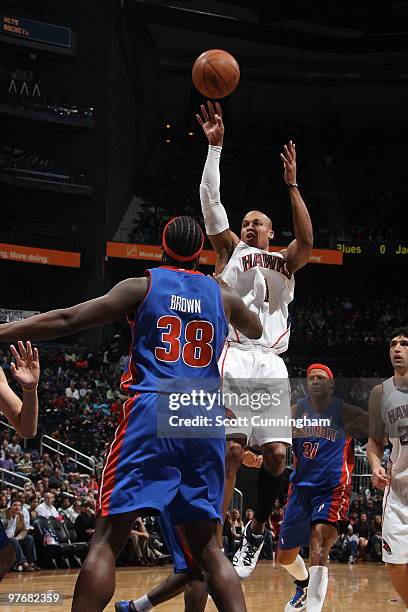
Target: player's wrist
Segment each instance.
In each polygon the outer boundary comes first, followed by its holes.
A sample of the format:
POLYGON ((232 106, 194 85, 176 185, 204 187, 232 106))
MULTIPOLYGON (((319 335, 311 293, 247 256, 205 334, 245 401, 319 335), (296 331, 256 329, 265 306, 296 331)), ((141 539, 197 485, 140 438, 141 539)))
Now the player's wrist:
POLYGON ((34 385, 21 385, 23 392, 29 393, 36 392, 38 387, 38 383, 34 385))
POLYGON ((290 190, 295 189, 299 189, 299 185, 297 184, 296 180, 292 182, 289 182, 285 183, 287 188, 290 190))

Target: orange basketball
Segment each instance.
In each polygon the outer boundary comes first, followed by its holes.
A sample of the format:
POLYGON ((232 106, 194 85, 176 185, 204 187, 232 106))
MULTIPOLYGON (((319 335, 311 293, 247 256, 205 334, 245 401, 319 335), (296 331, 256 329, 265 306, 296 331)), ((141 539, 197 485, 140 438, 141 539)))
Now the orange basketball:
POLYGON ((201 94, 208 98, 217 99, 224 98, 235 90, 240 80, 240 70, 237 62, 232 55, 223 50, 214 49, 203 52, 196 60, 192 69, 192 78, 194 85, 201 94))

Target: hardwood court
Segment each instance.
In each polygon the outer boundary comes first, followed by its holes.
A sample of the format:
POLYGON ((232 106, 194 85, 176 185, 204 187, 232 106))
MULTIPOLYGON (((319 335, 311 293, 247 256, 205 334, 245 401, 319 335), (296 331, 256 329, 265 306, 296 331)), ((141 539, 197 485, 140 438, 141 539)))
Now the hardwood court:
MULTIPOLYGON (((405 612, 405 605, 391 601, 395 595, 390 585, 385 567, 374 564, 358 564, 354 566, 333 563, 329 565, 330 579, 324 612, 380 612, 405 612)), ((0 612, 34 612, 66 612, 70 610, 77 570, 58 570, 56 571, 45 571, 29 574, 8 574, 0 586, 3 603, 5 593, 44 592, 50 589, 57 591, 64 596, 64 605, 23 605, 11 606, 1 603, 0 612)), ((251 578, 243 584, 248 612, 283 612, 284 606, 293 592, 293 582, 286 572, 271 562, 264 561, 259 564, 251 578)), ((117 573, 117 586, 114 600, 125 599, 141 595, 157 584, 172 571, 170 566, 155 568, 118 568, 117 573)), ((179 597, 158 607, 163 612, 183 612, 183 596, 179 597)), ((211 601, 207 605, 206 612, 214 612, 216 608, 211 601)), ((115 611, 112 603, 105 609, 110 612, 115 611)))

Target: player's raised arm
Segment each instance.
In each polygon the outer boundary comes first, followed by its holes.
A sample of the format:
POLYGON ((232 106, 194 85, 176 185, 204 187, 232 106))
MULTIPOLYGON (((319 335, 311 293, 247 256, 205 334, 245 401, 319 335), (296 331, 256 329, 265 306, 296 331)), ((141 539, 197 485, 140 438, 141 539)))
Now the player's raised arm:
POLYGON ((367 446, 367 457, 372 470, 372 480, 373 484, 376 488, 383 489, 389 484, 389 478, 381 464, 384 452, 384 443, 385 429, 381 414, 382 385, 377 385, 371 392, 369 399, 369 438, 367 446))
POLYGON ((222 296, 226 315, 232 325, 240 332, 244 334, 247 338, 256 339, 261 337, 263 330, 261 322, 259 318, 255 313, 248 309, 236 291, 227 285, 223 284, 221 287, 222 296))
POLYGON ((36 434, 37 430, 38 412, 38 402, 37 389, 40 371, 38 351, 36 348, 32 349, 31 343, 27 342, 26 348, 20 340, 18 343, 18 351, 12 344, 11 349, 15 362, 11 364, 11 371, 15 379, 22 387, 23 395, 23 402, 19 398, 9 386, 6 378, 2 369, 0 367, 0 410, 22 438, 33 438, 36 434))
POLYGON ((285 257, 288 270, 293 273, 308 263, 313 245, 313 230, 311 220, 306 205, 301 196, 297 183, 296 149, 294 143, 290 141, 281 154, 280 153, 284 168, 284 180, 289 190, 292 207, 295 240, 282 252, 285 257))
POLYGON ((224 131, 221 106, 217 101, 215 105, 215 111, 212 103, 208 102, 208 111, 205 106, 201 104, 201 114, 196 115, 198 122, 201 126, 209 142, 209 147, 200 186, 200 197, 207 235, 216 253, 216 273, 219 274, 223 270, 239 240, 238 236, 231 231, 225 209, 220 200, 220 176, 219 165, 223 143, 224 131))
POLYGON ((9 341, 18 338, 25 340, 29 338, 36 340, 46 340, 66 336, 85 329, 110 323, 127 313, 134 311, 143 299, 148 287, 148 278, 132 278, 120 282, 105 295, 74 306, 69 308, 55 310, 37 315, 21 321, 0 325, 0 341, 9 341))

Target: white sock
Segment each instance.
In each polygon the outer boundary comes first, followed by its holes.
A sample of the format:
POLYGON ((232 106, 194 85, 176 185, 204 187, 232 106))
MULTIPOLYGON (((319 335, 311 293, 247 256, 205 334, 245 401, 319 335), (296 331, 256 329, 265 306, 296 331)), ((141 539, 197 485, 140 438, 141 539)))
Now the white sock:
POLYGON ((146 594, 136 600, 133 600, 132 602, 137 612, 148 612, 154 608, 154 607, 151 603, 147 595, 146 594))
POLYGON ((323 566, 313 566, 308 568, 310 577, 307 597, 306 612, 321 612, 324 602, 328 584, 328 568, 323 566))
POLYGON ((308 572, 305 565, 304 561, 300 555, 298 554, 295 560, 292 564, 288 565, 282 565, 282 567, 290 573, 296 580, 303 581, 308 578, 308 572))

